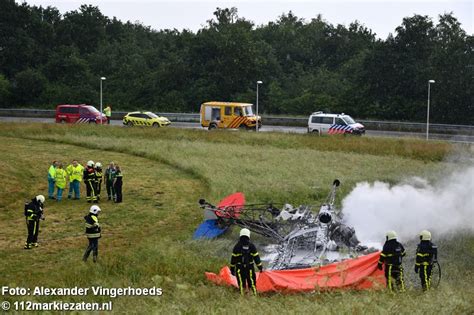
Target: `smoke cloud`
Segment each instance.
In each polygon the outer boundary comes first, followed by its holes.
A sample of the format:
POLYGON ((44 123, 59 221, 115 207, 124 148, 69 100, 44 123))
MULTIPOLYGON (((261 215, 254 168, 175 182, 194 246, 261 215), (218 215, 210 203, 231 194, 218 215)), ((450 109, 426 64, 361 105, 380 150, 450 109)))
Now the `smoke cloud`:
POLYGON ((384 242, 386 230, 395 230, 398 234, 401 241, 418 238, 419 232, 424 229, 430 230, 435 241, 445 234, 456 232, 460 230, 474 231, 474 166, 470 166, 444 177, 433 184, 429 184, 427 180, 419 178, 412 178, 403 183, 391 187, 388 183, 380 182, 370 183, 366 182, 358 183, 351 193, 342 202, 342 210, 347 224, 354 227, 359 240, 363 243, 384 242))

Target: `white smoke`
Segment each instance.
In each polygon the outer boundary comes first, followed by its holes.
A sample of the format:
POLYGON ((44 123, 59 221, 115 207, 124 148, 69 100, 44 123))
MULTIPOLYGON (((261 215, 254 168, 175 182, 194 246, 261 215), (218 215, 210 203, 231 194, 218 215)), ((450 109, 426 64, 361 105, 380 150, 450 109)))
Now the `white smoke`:
POLYGON ((342 209, 346 223, 354 228, 359 239, 362 243, 383 242, 386 231, 395 230, 398 234, 400 240, 418 239, 417 236, 421 230, 426 229, 431 230, 434 240, 438 239, 441 235, 462 230, 474 231, 474 165, 444 177, 431 185, 425 180, 418 178, 412 178, 408 182, 391 186, 387 183, 381 182, 376 182, 372 184, 366 182, 358 183, 351 193, 342 202, 342 209))

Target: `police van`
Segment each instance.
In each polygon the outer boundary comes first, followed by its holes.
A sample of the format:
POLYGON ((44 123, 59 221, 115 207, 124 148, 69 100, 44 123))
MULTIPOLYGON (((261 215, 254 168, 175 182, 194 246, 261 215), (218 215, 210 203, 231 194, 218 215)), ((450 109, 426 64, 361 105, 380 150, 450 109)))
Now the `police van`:
POLYGON ((312 113, 309 117, 308 122, 308 133, 329 134, 346 134, 361 135, 365 133, 365 128, 362 124, 358 123, 350 116, 343 113, 337 114, 324 113, 321 111, 312 113))

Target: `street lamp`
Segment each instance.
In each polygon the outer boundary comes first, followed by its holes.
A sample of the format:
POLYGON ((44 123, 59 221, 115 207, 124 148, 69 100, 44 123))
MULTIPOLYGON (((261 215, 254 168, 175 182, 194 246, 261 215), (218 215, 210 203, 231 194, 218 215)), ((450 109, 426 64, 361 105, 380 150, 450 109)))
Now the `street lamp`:
POLYGON ((102 88, 102 81, 106 80, 106 77, 101 77, 100 80, 100 114, 101 124, 103 124, 102 111, 103 113, 103 105, 102 88))
POLYGON ((256 84, 257 84, 256 87, 256 132, 258 132, 258 113, 259 97, 259 85, 264 83, 261 81, 257 81, 256 84))
POLYGON ((430 84, 435 83, 435 80, 429 80, 428 83, 428 92, 427 109, 427 118, 426 135, 426 140, 430 139, 429 138, 429 122, 430 104, 430 84))

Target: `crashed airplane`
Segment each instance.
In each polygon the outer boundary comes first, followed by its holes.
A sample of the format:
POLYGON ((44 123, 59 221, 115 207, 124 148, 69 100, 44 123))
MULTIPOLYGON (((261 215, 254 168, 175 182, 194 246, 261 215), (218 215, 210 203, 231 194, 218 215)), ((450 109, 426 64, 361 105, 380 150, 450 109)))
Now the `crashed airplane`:
POLYGON ((286 204, 279 208, 274 204, 245 204, 245 196, 241 193, 237 193, 227 196, 216 207, 203 199, 199 200, 200 207, 204 209, 205 221, 199 226, 194 235, 195 239, 216 237, 222 234, 232 225, 237 225, 248 229, 269 239, 269 243, 275 245, 267 247, 274 253, 269 255, 269 269, 280 270, 310 267, 316 265, 324 265, 344 259, 366 254, 376 250, 368 250, 366 246, 362 246, 356 236, 354 229, 344 224, 342 213, 334 208, 334 203, 337 189, 341 182, 336 179, 333 183, 332 188, 325 203, 320 206, 319 214, 314 214, 311 206, 303 205, 296 207, 286 204))

